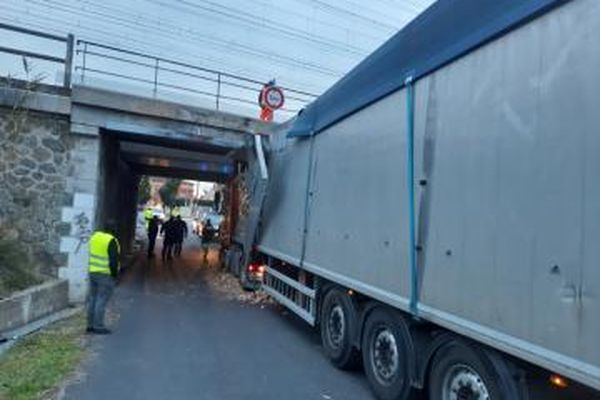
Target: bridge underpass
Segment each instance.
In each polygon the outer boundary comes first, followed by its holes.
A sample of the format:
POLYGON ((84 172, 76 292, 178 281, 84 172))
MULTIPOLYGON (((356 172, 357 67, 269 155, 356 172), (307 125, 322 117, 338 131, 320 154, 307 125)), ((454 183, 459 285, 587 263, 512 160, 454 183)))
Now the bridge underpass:
MULTIPOLYGON (((6 184, 7 197, 4 206, 4 216, 30 215, 28 219, 15 219, 28 222, 22 228, 26 238, 31 235, 32 253, 39 254, 41 264, 47 266, 47 274, 69 280, 69 297, 72 302, 83 302, 87 292, 87 240, 92 231, 106 218, 115 216, 120 222, 125 250, 129 249, 133 233, 137 186, 141 175, 167 176, 224 183, 234 175, 238 164, 243 163, 253 145, 254 134, 267 133, 278 126, 254 119, 203 108, 76 85, 69 91, 41 89, 25 95, 29 116, 11 160, 4 160, 13 171, 6 184), (31 225, 32 221, 41 221, 36 226, 31 225)), ((0 120, 9 118, 14 100, 24 95, 20 88, 1 88, 0 93, 0 120)))
POLYGON ((131 252, 136 226, 138 185, 142 176, 168 177, 218 183, 227 183, 233 178, 240 165, 245 163, 254 143, 253 134, 266 133, 274 127, 260 121, 225 113, 95 89, 75 87, 72 97, 72 128, 86 134, 96 134, 99 140, 98 155, 96 206, 94 218, 97 227, 109 219, 116 220, 120 226, 119 232, 124 252, 131 252))
POLYGON ((245 162, 245 150, 240 143, 232 143, 228 146, 208 145, 196 140, 175 139, 162 136, 102 129, 100 133, 101 140, 100 155, 100 171, 102 171, 99 187, 96 220, 100 223, 111 218, 120 224, 120 236, 124 252, 130 252, 135 233, 137 210, 138 185, 142 176, 166 177, 227 184, 234 176, 238 165, 245 162))

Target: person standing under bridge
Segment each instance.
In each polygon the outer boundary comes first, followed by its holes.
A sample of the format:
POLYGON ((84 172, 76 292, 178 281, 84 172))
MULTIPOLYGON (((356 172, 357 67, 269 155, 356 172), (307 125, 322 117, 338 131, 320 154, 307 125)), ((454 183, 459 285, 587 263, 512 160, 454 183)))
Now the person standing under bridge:
POLYGON ((111 334, 110 330, 106 328, 104 320, 107 304, 114 290, 115 283, 119 270, 120 247, 119 242, 115 235, 117 231, 117 226, 116 222, 111 220, 104 224, 104 229, 95 231, 90 238, 89 243, 89 278, 90 284, 88 300, 87 321, 87 332, 98 334, 111 334))
POLYGON ((172 254, 173 246, 175 242, 177 229, 177 223, 172 215, 169 220, 163 223, 160 231, 164 236, 162 252, 162 261, 172 260, 172 254))
POLYGON ((148 231, 150 222, 152 219, 154 214, 152 208, 151 209, 148 205, 144 210, 143 215, 146 229, 147 229, 148 231))
POLYGON ((174 256, 180 256, 182 251, 182 244, 184 240, 188 234, 188 230, 187 223, 182 219, 180 215, 177 215, 174 222, 176 229, 175 228, 174 249, 174 256))
POLYGON ((154 251, 156 239, 159 229, 159 221, 158 216, 154 215, 150 222, 149 222, 147 231, 148 237, 148 253, 147 251, 148 258, 154 257, 154 251))
POLYGON ((209 218, 207 218, 203 226, 202 231, 202 236, 201 241, 204 254, 203 257, 203 261, 206 262, 207 260, 211 242, 212 242, 214 237, 215 231, 209 218))

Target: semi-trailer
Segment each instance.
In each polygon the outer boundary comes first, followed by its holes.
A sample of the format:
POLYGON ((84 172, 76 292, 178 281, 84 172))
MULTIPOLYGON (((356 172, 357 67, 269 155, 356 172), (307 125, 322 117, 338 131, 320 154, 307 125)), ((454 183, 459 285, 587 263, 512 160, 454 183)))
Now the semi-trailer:
POLYGON ((362 363, 372 389, 379 399, 408 399, 421 389, 433 400, 527 400, 533 380, 547 376, 557 389, 570 383, 587 393, 576 398, 597 399, 600 389, 600 4, 598 0, 439 0, 301 112, 291 124, 269 136, 266 159, 261 161, 262 147, 257 145, 256 182, 266 182, 254 207, 260 211, 259 227, 251 250, 246 243, 246 265, 253 256, 267 265, 262 289, 321 331, 324 352, 337 367, 349 368, 362 363))

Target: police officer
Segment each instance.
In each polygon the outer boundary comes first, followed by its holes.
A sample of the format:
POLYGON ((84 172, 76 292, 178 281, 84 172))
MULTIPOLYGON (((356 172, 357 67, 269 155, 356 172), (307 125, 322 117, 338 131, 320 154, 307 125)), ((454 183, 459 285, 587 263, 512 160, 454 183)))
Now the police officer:
POLYGON ((98 230, 93 233, 89 242, 89 276, 90 286, 88 302, 87 319, 87 332, 98 334, 111 334, 110 330, 106 328, 104 321, 105 313, 107 304, 113 292, 119 269, 120 246, 118 240, 115 236, 117 229, 116 222, 111 220, 106 222, 103 230, 98 230))

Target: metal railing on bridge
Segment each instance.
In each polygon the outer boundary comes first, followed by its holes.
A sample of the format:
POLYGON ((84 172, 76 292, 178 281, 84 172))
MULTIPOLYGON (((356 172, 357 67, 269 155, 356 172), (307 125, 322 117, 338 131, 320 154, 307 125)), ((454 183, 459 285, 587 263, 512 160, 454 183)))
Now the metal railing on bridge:
POLYGON ((72 75, 74 36, 71 34, 64 36, 60 36, 21 27, 0 23, 0 30, 10 31, 25 35, 30 37, 34 37, 46 39, 53 41, 65 43, 65 56, 61 57, 12 47, 0 46, 0 53, 5 53, 19 56, 27 58, 42 60, 64 65, 62 84, 66 89, 71 87, 72 75))
MULTIPOLYGON (((72 34, 61 36, 18 26, 0 23, 0 30, 7 30, 19 35, 25 35, 25 40, 39 38, 65 44, 64 57, 56 55, 60 50, 55 49, 55 55, 28 50, 23 46, 19 48, 0 45, 0 53, 4 53, 63 65, 57 79, 59 87, 70 88, 73 82, 88 86, 93 86, 121 91, 146 96, 177 101, 181 103, 198 105, 219 110, 230 111, 234 108, 245 105, 250 116, 256 117, 258 113, 258 95, 265 82, 232 73, 204 67, 185 62, 82 39, 75 41, 72 34), (125 82, 130 83, 132 87, 126 87, 125 82), (195 97, 186 99, 186 95, 195 97)), ((318 96, 300 89, 282 86, 286 96, 286 104, 282 111, 288 114, 296 113, 318 96)), ((43 45, 44 51, 53 46, 43 45)))
MULTIPOLYGON (((116 79, 140 85, 152 91, 153 98, 159 97, 162 89, 177 94, 184 93, 202 97, 206 99, 212 99, 212 103, 216 109, 221 110, 224 102, 252 105, 257 108, 258 100, 258 94, 265 82, 234 74, 220 71, 162 57, 116 47, 86 40, 77 40, 77 48, 78 62, 75 67, 82 84, 86 85, 90 79, 101 77, 116 79)), ((318 96, 308 92, 288 87, 282 87, 286 94, 286 106, 283 110, 293 114, 318 96)))

